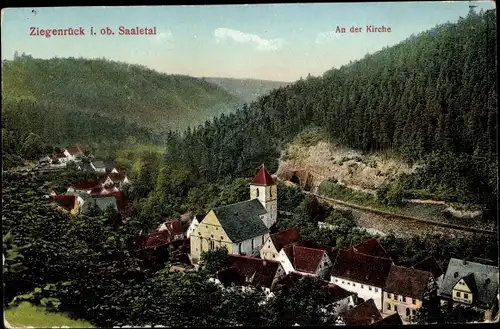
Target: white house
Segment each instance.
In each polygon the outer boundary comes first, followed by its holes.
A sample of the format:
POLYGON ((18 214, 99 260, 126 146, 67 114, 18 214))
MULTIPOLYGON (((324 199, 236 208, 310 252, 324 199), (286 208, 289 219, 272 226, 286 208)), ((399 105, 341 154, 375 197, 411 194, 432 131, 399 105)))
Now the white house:
POLYGON ((305 275, 314 276, 322 279, 327 278, 329 272, 332 267, 332 262, 325 250, 309 248, 292 244, 285 247, 278 253, 277 259, 281 264, 287 274, 294 272, 305 275))
POLYGON ((67 147, 63 152, 66 156, 69 161, 73 161, 77 158, 83 155, 83 151, 78 147, 67 147))
POLYGON ((359 297, 366 301, 372 298, 378 310, 382 310, 383 302, 383 290, 392 265, 392 260, 385 258, 368 255, 356 252, 351 249, 346 250, 340 250, 333 265, 330 282, 334 283, 347 290, 357 293, 359 297))
POLYGON ((286 246, 292 244, 299 243, 300 239, 299 233, 297 228, 292 228, 273 234, 271 234, 262 247, 260 251, 260 257, 263 259, 276 260, 280 251, 286 246))
POLYGON ((187 230, 186 235, 188 239, 192 233, 193 233, 195 229, 203 219, 204 218, 206 214, 201 214, 201 213, 194 216, 187 230))

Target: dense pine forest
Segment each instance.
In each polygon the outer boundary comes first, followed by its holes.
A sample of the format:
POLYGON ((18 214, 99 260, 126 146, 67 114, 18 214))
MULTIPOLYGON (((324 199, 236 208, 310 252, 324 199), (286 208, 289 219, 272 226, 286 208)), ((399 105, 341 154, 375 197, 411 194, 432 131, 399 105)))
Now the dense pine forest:
POLYGON ((143 139, 148 132, 147 128, 160 132, 185 128, 190 125, 202 123, 213 116, 232 111, 237 104, 243 103, 240 99, 230 94, 215 84, 194 77, 162 74, 142 66, 128 64, 101 59, 54 58, 49 60, 35 59, 28 55, 15 54, 14 60, 2 62, 2 111, 6 126, 13 130, 17 129, 24 130, 31 128, 41 130, 42 137, 54 143, 63 138, 74 139, 79 137, 82 142, 93 136, 104 139, 113 139, 113 135, 133 135, 137 129, 137 139, 143 139), (116 127, 124 127, 122 131, 116 127))
POLYGON ((425 164, 413 175, 400 183, 408 187, 426 189, 432 193, 445 194, 456 201, 488 204, 490 208, 496 205, 497 180, 496 139, 496 11, 491 11, 470 14, 456 23, 448 23, 411 37, 397 45, 366 56, 339 69, 332 69, 319 78, 308 77, 289 86, 280 88, 231 114, 223 115, 192 130, 188 129, 183 135, 170 133, 166 158, 170 165, 177 164, 189 170, 193 177, 208 181, 228 180, 233 177, 250 176, 262 161, 272 170, 276 169, 280 149, 301 131, 311 126, 321 127, 328 131, 330 139, 346 146, 367 152, 390 150, 410 163, 425 164))

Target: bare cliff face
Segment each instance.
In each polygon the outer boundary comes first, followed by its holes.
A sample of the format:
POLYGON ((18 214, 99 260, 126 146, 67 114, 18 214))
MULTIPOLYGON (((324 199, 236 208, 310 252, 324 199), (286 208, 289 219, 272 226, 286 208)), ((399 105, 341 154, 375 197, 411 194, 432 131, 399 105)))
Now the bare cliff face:
POLYGON ((385 154, 375 154, 363 155, 361 152, 349 149, 333 143, 323 141, 319 141, 314 145, 304 145, 299 142, 290 143, 286 149, 282 152, 278 170, 278 174, 287 170, 306 169, 321 175, 325 179, 332 178, 336 179, 339 183, 356 190, 362 190, 369 193, 374 193, 376 188, 388 180, 402 173, 410 173, 411 167, 405 163, 389 156, 385 154))

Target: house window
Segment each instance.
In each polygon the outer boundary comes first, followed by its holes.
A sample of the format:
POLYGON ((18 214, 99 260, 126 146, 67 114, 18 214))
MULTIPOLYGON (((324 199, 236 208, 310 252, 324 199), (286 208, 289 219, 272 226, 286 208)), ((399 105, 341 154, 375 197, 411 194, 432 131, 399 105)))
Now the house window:
POLYGON ((260 244, 264 245, 265 241, 264 240, 264 236, 262 236, 261 239, 262 239, 262 243, 260 244))
POLYGON ((338 282, 338 279, 335 279, 335 282, 338 282))
POLYGON ((255 192, 255 196, 258 197, 259 197, 259 189, 256 189, 255 192))
POLYGON ((218 227, 215 227, 216 230, 218 230, 218 227))
POLYGON ((416 299, 412 299, 412 304, 416 305, 416 299))
POLYGON ((460 292, 456 292, 456 297, 460 297, 461 296, 460 292))
POLYGON ((364 285, 361 285, 361 289, 365 288, 364 287, 364 285))
POLYGON ((355 288, 356 284, 355 283, 352 284, 355 288))
POLYGON ((391 304, 389 303, 387 303, 387 310, 391 310, 391 304))
POLYGON ((375 288, 375 292, 378 292, 378 288, 375 288))
POLYGON ((468 299, 468 294, 466 293, 464 293, 464 298, 467 299, 468 299))
POLYGON ((275 258, 275 254, 273 254, 272 257, 275 258))
POLYGON ((416 310, 415 309, 411 309, 413 310, 411 311, 413 316, 417 315, 416 314, 416 310))
POLYGON ((370 285, 369 288, 370 292, 372 289, 372 287, 370 285))
POLYGON ((410 316, 410 309, 408 308, 406 308, 406 315, 407 317, 410 316))
POLYGON ((215 242, 212 240, 210 240, 210 248, 211 250, 215 249, 215 242))
POLYGON ((238 253, 241 254, 242 252, 241 248, 241 244, 242 243, 238 244, 238 253))
POLYGON ((403 302, 406 302, 406 297, 403 296, 402 299, 403 302))
POLYGON ((251 242, 251 248, 253 251, 254 247, 254 240, 252 237, 251 242))
POLYGON ((343 284, 346 282, 342 281, 342 285, 343 284))
POLYGON ((388 299, 391 299, 391 294, 388 293, 387 296, 388 299))

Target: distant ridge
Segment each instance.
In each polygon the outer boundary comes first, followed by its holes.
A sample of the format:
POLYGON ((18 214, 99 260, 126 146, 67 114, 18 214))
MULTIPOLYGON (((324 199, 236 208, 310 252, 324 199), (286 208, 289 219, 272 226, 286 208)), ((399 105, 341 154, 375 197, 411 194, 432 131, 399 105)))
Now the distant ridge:
POLYGON ((251 79, 225 78, 209 77, 203 78, 204 79, 209 82, 216 84, 229 93, 245 102, 249 103, 254 101, 273 90, 292 84, 292 82, 273 81, 269 80, 251 79))

